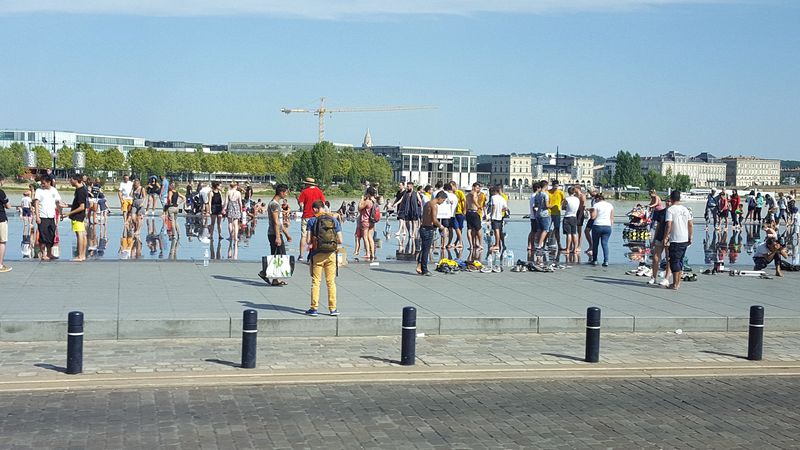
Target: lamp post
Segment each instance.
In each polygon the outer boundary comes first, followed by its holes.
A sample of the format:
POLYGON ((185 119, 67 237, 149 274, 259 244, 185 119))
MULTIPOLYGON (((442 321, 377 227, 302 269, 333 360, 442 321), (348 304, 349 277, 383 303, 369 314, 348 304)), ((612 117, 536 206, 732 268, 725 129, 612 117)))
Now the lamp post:
MULTIPOLYGON (((53 130, 53 138, 51 142, 52 148, 50 152, 52 159, 52 170, 53 176, 55 176, 56 170, 57 153, 56 146, 56 134, 53 130)), ((49 143, 46 137, 42 137, 42 142, 45 144, 49 143)), ((62 145, 66 145, 66 141, 62 141, 62 145)))

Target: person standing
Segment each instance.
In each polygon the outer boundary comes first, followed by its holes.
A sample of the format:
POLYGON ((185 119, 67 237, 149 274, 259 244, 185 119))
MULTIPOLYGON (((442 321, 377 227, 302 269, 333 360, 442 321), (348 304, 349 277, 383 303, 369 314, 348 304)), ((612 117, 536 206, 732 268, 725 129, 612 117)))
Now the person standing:
POLYGON ((6 245, 8 240, 8 221, 6 209, 10 208, 8 197, 2 189, 2 187, 4 180, 4 176, 0 173, 0 273, 5 273, 10 272, 13 268, 4 264, 4 257, 6 249, 6 245))
POLYGON ((654 233, 651 247, 652 275, 647 284, 654 285, 659 284, 663 286, 668 287, 670 283, 670 270, 668 260, 664 274, 664 278, 660 283, 658 280, 658 274, 660 269, 662 253, 664 253, 665 248, 664 244, 666 227, 665 218, 666 220, 666 210, 670 205, 669 198, 667 201, 662 203, 665 207, 659 210, 655 210, 652 215, 652 221, 654 225, 654 233))
POLYGON ((308 177, 303 182, 305 187, 301 192, 297 199, 298 205, 302 212, 301 227, 301 236, 299 254, 299 260, 303 260, 303 254, 310 243, 306 241, 307 227, 308 222, 315 214, 313 208, 313 204, 317 201, 322 202, 323 206, 326 200, 323 191, 317 185, 315 179, 308 177))
POLYGON ((438 192, 444 192, 447 197, 445 201, 437 210, 437 220, 443 225, 444 229, 441 233, 440 249, 443 256, 445 248, 453 248, 448 245, 449 236, 452 232, 451 227, 451 221, 453 216, 454 206, 451 201, 456 197, 450 192, 451 188, 449 184, 444 184, 439 181, 436 185, 438 191, 432 195, 438 195, 438 192))
MULTIPOLYGON (((459 249, 463 248, 464 239, 463 238, 463 231, 465 223, 466 201, 466 194, 460 189, 455 181, 451 181, 452 190, 457 200, 453 223, 455 226, 455 236, 456 234, 455 248, 459 249)), ((430 200, 429 196, 428 200, 430 200)))
MULTIPOLYGON (((376 189, 371 186, 367 188, 364 198, 361 201, 358 207, 359 213, 359 219, 357 225, 360 230, 360 234, 364 242, 366 260, 371 260, 375 259, 375 246, 374 235, 375 223, 373 222, 374 216, 374 209, 378 207, 376 196, 376 189)), ((359 252, 356 249, 356 254, 359 252)))
POLYGON ((87 193, 81 174, 74 174, 71 178, 70 183, 75 188, 73 201, 70 206, 70 210, 66 215, 62 216, 71 219, 71 227, 76 236, 77 248, 77 256, 71 260, 77 262, 85 262, 86 256, 87 238, 85 225, 84 221, 86 216, 87 193))
POLYGON ((665 218, 666 227, 664 244, 668 251, 668 258, 673 280, 671 288, 677 291, 680 287, 682 273, 683 271, 683 261, 687 247, 692 243, 693 224, 691 212, 684 206, 680 204, 681 194, 679 190, 671 191, 670 198, 671 205, 667 210, 665 218))
POLYGON ((494 245, 490 249, 490 251, 500 251, 502 246, 503 238, 503 220, 508 209, 507 203, 497 186, 490 189, 491 200, 491 210, 487 211, 490 221, 490 226, 495 238, 494 245))
POLYGON ((118 195, 120 202, 120 207, 122 214, 124 222, 127 222, 129 218, 128 216, 132 206, 133 200, 133 184, 130 180, 128 175, 123 175, 123 181, 119 184, 118 195))
POLYGON ((576 216, 577 222, 577 241, 576 246, 579 254, 582 247, 582 241, 583 229, 586 218, 586 205, 587 197, 580 184, 576 184, 573 186, 575 194, 579 200, 579 205, 576 216))
POLYGON ((481 190, 481 186, 479 182, 473 183, 471 191, 466 196, 466 212, 465 217, 467 224, 467 240, 471 250, 482 249, 481 223, 482 211, 486 201, 485 195, 481 190))
POLYGON ((430 256, 430 252, 434 237, 434 233, 437 229, 441 232, 445 228, 441 222, 437 219, 438 213, 437 209, 447 200, 447 195, 444 191, 440 191, 431 201, 427 202, 423 209, 420 231, 421 246, 421 250, 418 255, 416 273, 425 276, 432 276, 432 274, 428 269, 427 264, 430 256))
POLYGON ((223 210, 223 202, 222 193, 219 188, 220 183, 214 180, 211 184, 211 190, 208 195, 208 209, 210 213, 210 222, 209 229, 210 239, 213 239, 215 224, 217 229, 218 239, 221 240, 221 222, 223 210))
POLYGON ((578 224, 577 215, 580 204, 580 200, 576 193, 574 185, 568 188, 568 195, 565 199, 565 205, 563 223, 563 232, 566 238, 565 253, 580 254, 580 248, 578 245, 578 224))
POLYGON ((765 200, 761 193, 762 192, 757 192, 755 199, 755 207, 753 215, 753 221, 760 224, 762 220, 762 210, 765 204, 765 200))
MULTIPOLYGON (((275 187, 275 194, 267 206, 268 224, 268 231, 267 235, 270 248, 270 255, 286 255, 286 247, 285 243, 291 243, 291 237, 288 231, 288 227, 284 227, 282 207, 288 193, 288 186, 285 184, 277 184, 275 187)), ((258 274, 264 281, 273 286, 283 286, 287 284, 283 281, 278 279, 271 280, 266 278, 266 274, 263 270, 258 274)))
POLYGON ((609 254, 608 243, 612 230, 614 218, 614 209, 612 205, 604 199, 603 193, 597 193, 595 197, 596 202, 593 207, 592 214, 592 252, 590 264, 597 265, 599 247, 602 247, 603 253, 603 267, 608 267, 609 263, 609 254))
POLYGON ((185 203, 186 199, 184 195, 179 192, 174 184, 170 184, 168 187, 168 193, 165 205, 165 219, 172 223, 171 224, 172 229, 175 236, 179 236, 179 230, 177 218, 180 204, 185 203))
POLYGON ((552 222, 552 231, 559 251, 563 251, 564 249, 561 242, 561 216, 563 204, 565 197, 564 193, 560 188, 558 179, 553 179, 551 183, 551 188, 549 192, 550 198, 550 214, 552 222))
POLYGON ((147 211, 146 211, 148 215, 154 215, 157 200, 159 196, 161 190, 161 186, 158 182, 157 177, 151 176, 148 183, 147 190, 148 197, 147 200, 147 211))
POLYGON ((311 249, 308 255, 311 275, 311 302, 310 309, 306 311, 307 316, 318 316, 319 294, 323 271, 328 291, 328 308, 331 316, 338 316, 335 278, 338 272, 337 257, 337 249, 343 242, 340 222, 324 212, 324 201, 316 200, 311 204, 313 215, 308 219, 304 237, 304 241, 310 243, 311 249))
POLYGON ((536 212, 537 228, 537 235, 534 239, 534 252, 541 255, 545 250, 544 244, 548 235, 551 231, 552 227, 552 219, 550 211, 550 207, 551 203, 548 188, 548 183, 545 179, 538 183, 538 187, 536 190, 536 194, 533 200, 534 204, 533 208, 536 212))
POLYGON ((49 175, 45 175, 41 177, 41 186, 35 192, 34 201, 35 209, 35 220, 37 224, 39 233, 39 240, 42 260, 47 261, 54 258, 52 249, 55 243, 57 229, 55 221, 56 215, 56 211, 61 202, 61 197, 57 190, 53 185, 53 178, 49 175))
POLYGON ((741 200, 737 190, 733 188, 729 201, 730 214, 732 225, 734 230, 740 229, 741 219, 741 200))

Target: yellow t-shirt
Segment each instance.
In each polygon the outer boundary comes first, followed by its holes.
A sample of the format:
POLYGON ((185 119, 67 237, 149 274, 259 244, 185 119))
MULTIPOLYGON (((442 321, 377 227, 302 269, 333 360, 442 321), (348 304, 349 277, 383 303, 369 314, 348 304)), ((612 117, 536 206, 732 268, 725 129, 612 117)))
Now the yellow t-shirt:
POLYGON ((463 191, 458 188, 455 192, 457 199, 457 205, 456 209, 455 214, 461 214, 461 215, 465 214, 466 208, 466 197, 463 191))
POLYGON ((487 196, 482 192, 480 192, 478 196, 477 205, 478 203, 478 212, 481 217, 483 217, 483 214, 486 206, 487 200, 487 196))
POLYGON ((551 204, 549 211, 551 215, 560 215, 561 211, 561 207, 563 202, 565 198, 564 192, 558 188, 555 192, 549 191, 550 198, 551 204))

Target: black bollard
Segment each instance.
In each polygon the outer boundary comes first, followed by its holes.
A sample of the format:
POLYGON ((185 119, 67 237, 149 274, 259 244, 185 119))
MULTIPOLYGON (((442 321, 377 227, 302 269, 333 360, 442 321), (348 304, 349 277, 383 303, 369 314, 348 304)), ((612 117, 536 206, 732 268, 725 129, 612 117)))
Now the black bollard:
POLYGON ((586 335, 585 362, 595 363, 599 361, 600 340, 601 310, 597 307, 589 307, 587 310, 586 335))
POLYGON ((764 310, 763 306, 757 305, 753 305, 750 309, 749 334, 748 337, 748 353, 747 360, 758 361, 762 360, 763 346, 764 316, 764 310))
POLYGON ((243 312, 242 349, 242 357, 241 368, 246 368, 250 369, 255 368, 256 364, 257 338, 257 311, 252 309, 248 309, 243 312))
POLYGON ((402 314, 402 329, 401 352, 401 365, 415 365, 415 350, 416 328, 416 309, 413 307, 404 307, 402 314))
POLYGON ((82 373, 83 359, 84 316, 82 312, 78 311, 73 311, 68 313, 67 348, 67 357, 66 374, 77 374, 82 373))

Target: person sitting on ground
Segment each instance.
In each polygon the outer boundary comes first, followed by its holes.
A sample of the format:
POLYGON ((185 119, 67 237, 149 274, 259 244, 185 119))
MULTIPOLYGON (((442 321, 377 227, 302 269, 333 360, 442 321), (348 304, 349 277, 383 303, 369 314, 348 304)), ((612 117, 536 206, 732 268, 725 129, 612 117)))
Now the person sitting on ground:
POLYGON ((783 276, 781 269, 781 257, 788 258, 788 252, 785 246, 781 245, 780 241, 773 237, 768 237, 765 241, 755 247, 755 250, 753 255, 754 265, 754 270, 758 271, 766 268, 770 263, 774 263, 775 269, 775 276, 779 277, 783 276))

